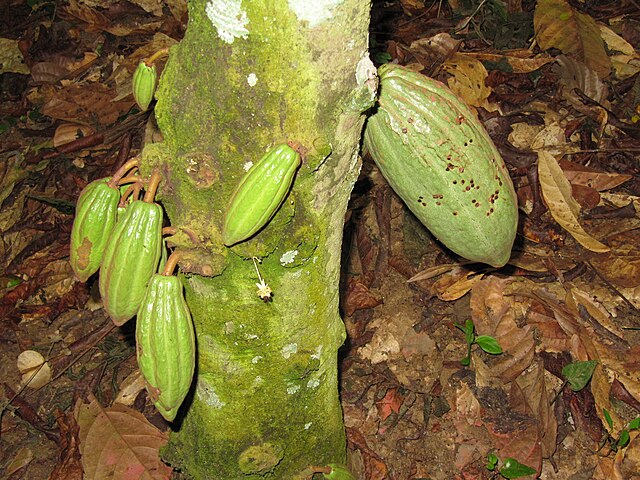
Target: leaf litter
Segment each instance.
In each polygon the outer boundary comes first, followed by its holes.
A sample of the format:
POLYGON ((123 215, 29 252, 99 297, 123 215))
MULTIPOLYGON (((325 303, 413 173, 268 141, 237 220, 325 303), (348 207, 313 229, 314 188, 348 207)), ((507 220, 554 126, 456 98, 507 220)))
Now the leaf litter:
MULTIPOLYGON (((373 2, 372 58, 398 62, 448 83, 477 111, 507 162, 519 196, 522 225, 510 264, 498 271, 463 261, 444 249, 413 219, 366 157, 346 228, 342 295, 343 315, 349 336, 341 355, 341 388, 351 467, 360 479, 491 478, 486 462, 490 453, 506 464, 509 458, 536 469, 541 478, 630 478, 640 473, 638 432, 630 428, 628 444, 620 448, 616 442, 640 410, 640 253, 638 247, 640 181, 638 163, 638 40, 632 31, 632 10, 609 10, 598 2, 583 2, 579 10, 567 1, 509 2, 509 10, 499 2, 373 2), (465 336, 455 327, 471 320, 477 335, 494 338, 503 352, 494 356, 472 344, 469 366, 460 364, 466 353, 465 336), (576 362, 596 362, 590 377, 577 392, 566 386, 565 367, 576 362), (561 17, 575 26, 569 35, 561 17)), ((132 73, 141 57, 179 41, 185 26, 185 2, 65 2, 50 22, 53 3, 41 2, 36 9, 12 0, 12 24, 0 23, 3 41, 11 47, 12 62, 3 63, 0 188, 0 314, 3 322, 2 391, 11 404, 2 417, 1 460, 11 478, 82 478, 82 471, 112 475, 100 454, 111 455, 104 443, 89 440, 111 435, 125 465, 168 479, 169 472, 156 456, 167 428, 140 392, 130 331, 110 328, 93 285, 75 282, 66 262, 72 216, 63 207, 73 205, 81 188, 141 147, 147 115, 136 115, 129 92, 132 73), (51 369, 51 378, 38 389, 21 389, 21 374, 14 362, 22 350, 37 352, 51 369), (139 445, 126 442, 127 432, 140 434, 139 445)))

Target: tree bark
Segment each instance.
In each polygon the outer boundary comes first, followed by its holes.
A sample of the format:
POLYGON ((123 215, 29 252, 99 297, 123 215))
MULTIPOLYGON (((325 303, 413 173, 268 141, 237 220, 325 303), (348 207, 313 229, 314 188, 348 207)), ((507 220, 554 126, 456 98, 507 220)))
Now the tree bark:
POLYGON ((345 438, 338 393, 337 352, 346 335, 338 311, 338 285, 343 221, 348 199, 360 167, 358 152, 364 112, 374 104, 375 72, 367 51, 370 0, 192 0, 189 6, 189 24, 184 40, 172 50, 160 82, 156 115, 164 140, 146 146, 141 157, 143 174, 159 168, 165 176, 158 197, 177 233, 166 241, 181 252, 180 274, 196 329, 198 355, 197 380, 164 455, 170 463, 195 479, 298 479, 305 466, 345 461, 345 438), (269 224, 250 240, 229 248, 222 244, 221 230, 229 197, 250 164, 258 161, 270 147, 290 141, 307 151, 286 201, 269 224), (256 292, 260 275, 273 291, 272 302, 263 302, 256 292))

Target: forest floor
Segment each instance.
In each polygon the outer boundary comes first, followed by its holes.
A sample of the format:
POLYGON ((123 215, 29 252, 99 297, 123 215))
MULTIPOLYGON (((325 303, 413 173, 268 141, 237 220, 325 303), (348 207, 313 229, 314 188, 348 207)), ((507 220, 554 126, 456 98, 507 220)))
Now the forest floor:
MULTIPOLYGON (((613 2, 507 1, 448 1, 375 1, 371 26, 371 55, 377 63, 393 61, 443 81, 476 111, 506 161, 521 207, 519 229, 510 263, 500 269, 466 263, 439 244, 402 205, 370 158, 365 156, 345 224, 341 302, 348 338, 341 352, 341 395, 347 431, 350 469, 362 480, 525 478, 526 465, 544 479, 640 479, 640 215, 640 75, 640 9, 633 0, 613 2), (487 353, 497 341, 503 353, 487 353), (488 469, 488 455, 495 454, 495 467, 488 469)), ((3 479, 82 479, 81 453, 87 439, 79 435, 77 399, 93 394, 97 411, 118 403, 141 413, 162 432, 169 428, 148 402, 138 374, 131 323, 116 329, 102 309, 95 279, 83 284, 75 279, 67 258, 76 197, 88 181, 106 176, 156 135, 151 114, 136 112, 130 92, 132 73, 140 60, 180 40, 185 31, 186 9, 183 1, 80 2, 8 0, 0 8, 1 65, 0 164, 0 387, 3 409, 0 436, 0 466, 3 479), (26 387, 20 382, 36 370, 39 376, 26 387)))

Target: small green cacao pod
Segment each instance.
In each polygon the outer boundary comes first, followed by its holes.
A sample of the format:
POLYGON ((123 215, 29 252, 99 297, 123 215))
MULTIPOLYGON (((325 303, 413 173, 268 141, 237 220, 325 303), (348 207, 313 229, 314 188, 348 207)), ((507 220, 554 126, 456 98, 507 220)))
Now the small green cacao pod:
POLYGON ((99 283, 100 291, 105 309, 116 325, 121 325, 134 316, 140 305, 150 278, 156 271, 161 254, 163 210, 158 204, 135 200, 126 209, 110 236, 101 267, 99 283))
POLYGON ((132 81, 133 95, 136 102, 142 111, 146 111, 153 98, 157 83, 157 74, 155 65, 147 66, 143 60, 138 65, 134 73, 132 81))
POLYGON ((158 411, 169 421, 173 421, 179 408, 188 392, 193 378, 195 367, 195 335, 191 315, 184 298, 182 285, 178 277, 155 274, 150 281, 138 312, 136 324, 136 339, 138 364, 146 382, 149 395, 158 411))
POLYGON ((84 282, 99 269, 107 243, 109 237, 116 223, 118 203, 120 199, 120 193, 118 188, 113 188, 108 185, 110 178, 103 178, 90 183, 83 189, 76 205, 75 216, 71 233, 70 254, 70 260, 71 266, 77 277, 84 282))
POLYGON ((282 204, 293 182, 296 170, 301 164, 300 155, 286 143, 275 147, 265 154, 244 176, 232 194, 225 216, 223 231, 223 241, 225 245, 230 246, 250 238, 268 223, 282 204))
POLYGON ((327 474, 322 473, 325 479, 334 480, 356 480, 356 478, 344 465, 338 464, 331 464, 327 465, 333 470, 327 474))
POLYGON ((468 106, 441 83, 401 66, 386 64, 379 68, 380 88, 377 111, 367 120, 364 136, 364 145, 391 186, 417 218, 447 247, 464 258, 498 267, 508 262, 515 237, 518 217, 517 200, 514 188, 503 160, 483 126, 468 106))

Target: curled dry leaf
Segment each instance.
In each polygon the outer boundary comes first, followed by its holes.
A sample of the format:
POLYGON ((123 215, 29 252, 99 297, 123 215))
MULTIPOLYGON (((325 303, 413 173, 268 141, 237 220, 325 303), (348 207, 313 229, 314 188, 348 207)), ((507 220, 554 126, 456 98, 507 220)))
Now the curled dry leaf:
POLYGON ((543 196, 546 204, 554 219, 584 247, 594 252, 608 252, 609 248, 588 234, 579 223, 580 206, 572 196, 571 185, 553 156, 547 152, 541 150, 538 154, 538 173, 543 196))
POLYGON ((19 355, 17 361, 17 366, 22 376, 22 384, 35 389, 42 387, 51 380, 51 370, 49 365, 40 353, 32 350, 26 350, 19 355))
POLYGON ((489 111, 495 111, 497 106, 489 104, 488 99, 493 90, 485 84, 485 80, 488 74, 486 69, 480 61, 470 56, 458 53, 455 53, 442 67, 454 76, 448 80, 448 87, 468 104, 477 107, 482 107, 489 111))

